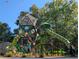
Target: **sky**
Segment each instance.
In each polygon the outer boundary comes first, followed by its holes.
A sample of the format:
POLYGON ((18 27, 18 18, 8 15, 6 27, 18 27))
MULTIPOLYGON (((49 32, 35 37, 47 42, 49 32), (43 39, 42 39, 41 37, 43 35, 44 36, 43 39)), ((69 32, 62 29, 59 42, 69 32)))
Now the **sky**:
MULTIPOLYGON (((15 23, 17 19, 17 18, 19 15, 21 11, 27 11, 28 12, 30 7, 34 4, 39 8, 42 8, 47 2, 51 2, 53 0, 0 0, 0 21, 4 23, 6 23, 10 26, 8 27, 11 27, 11 31, 13 31, 13 29, 17 28, 17 25, 15 23)), ((75 0, 77 1, 79 0, 75 0)))
POLYGON ((8 27, 11 27, 11 31, 13 31, 13 29, 17 28, 17 25, 15 23, 17 19, 17 18, 19 15, 21 11, 29 11, 29 9, 34 3, 38 8, 42 8, 47 2, 53 1, 51 0, 0 0, 0 21, 4 23, 6 23, 10 26, 8 27))

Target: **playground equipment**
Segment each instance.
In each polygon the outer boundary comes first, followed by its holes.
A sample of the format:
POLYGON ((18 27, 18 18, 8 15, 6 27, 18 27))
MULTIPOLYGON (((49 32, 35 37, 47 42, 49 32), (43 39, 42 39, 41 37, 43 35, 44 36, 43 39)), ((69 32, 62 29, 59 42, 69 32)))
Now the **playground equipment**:
POLYGON ((35 34, 35 28, 34 28, 36 24, 37 19, 32 16, 28 14, 25 15, 25 16, 18 20, 19 24, 18 22, 19 29, 18 27, 19 30, 17 34, 12 43, 12 46, 15 46, 18 52, 20 52, 27 53, 31 51, 35 38, 36 33, 35 35, 34 32, 35 34))
MULTIPOLYGON (((17 36, 15 38, 12 43, 13 46, 15 46, 18 52, 28 53, 30 49, 30 53, 32 48, 30 47, 36 48, 34 47, 33 47, 33 43, 35 43, 34 45, 37 46, 37 45, 35 45, 37 40, 38 40, 38 38, 37 34, 39 34, 40 37, 40 35, 41 34, 44 33, 42 34, 47 33, 49 35, 51 36, 49 37, 54 37, 58 39, 64 43, 67 47, 69 50, 72 46, 69 41, 69 40, 64 37, 53 31, 53 29, 52 29, 50 24, 46 22, 41 24, 40 26, 36 28, 36 23, 37 19, 36 21, 35 18, 31 16, 28 14, 27 15, 23 17, 23 18, 19 20, 19 32, 17 36), (41 31, 40 34, 37 32, 38 29, 41 29, 41 31), (27 35, 23 35, 26 33, 27 35), (29 34, 27 34, 27 33, 28 33, 29 34), (24 41, 24 39, 25 39, 25 40, 24 41)), ((43 43, 45 42, 43 42, 40 44, 38 44, 39 47, 41 45, 40 50, 41 48, 41 54, 44 54, 42 53, 43 47, 43 43)), ((49 39, 46 37, 45 35, 45 39, 49 39)), ((43 39, 42 37, 41 39, 43 39)), ((73 50, 72 48, 71 50, 73 50)), ((73 54, 74 54, 74 53, 73 52, 73 54)))
POLYGON ((70 44, 69 40, 62 36, 54 32, 53 29, 47 29, 46 31, 50 36, 51 34, 51 38, 52 36, 57 38, 63 42, 64 44, 65 42, 65 44, 69 49, 70 44))
MULTIPOLYGON (((49 23, 44 23, 39 27, 43 29, 44 33, 48 33, 46 34, 50 35, 51 38, 56 38, 65 44, 66 48, 69 50, 66 52, 72 56, 75 56, 75 49, 74 49, 72 44, 71 46, 71 42, 69 40, 55 32, 54 32, 49 23)), ((44 42, 44 40, 42 44, 40 44, 39 43, 39 47, 41 45, 41 51, 42 53, 40 54, 43 54, 42 50, 44 49, 42 49, 44 44, 43 45, 44 42)), ((42 36, 41 40, 43 38, 42 36)), ((43 33, 43 32, 42 31, 42 33, 43 33)), ((45 38, 46 40, 46 37, 45 38)))
POLYGON ((32 44, 31 38, 27 35, 29 34, 25 34, 26 36, 18 38, 20 39, 16 38, 19 40, 15 41, 17 39, 14 39, 13 43, 14 45, 15 44, 15 48, 16 47, 18 52, 21 52, 26 53, 30 52, 31 46, 31 42, 32 44), (14 42, 15 42, 15 43, 14 43, 14 42))

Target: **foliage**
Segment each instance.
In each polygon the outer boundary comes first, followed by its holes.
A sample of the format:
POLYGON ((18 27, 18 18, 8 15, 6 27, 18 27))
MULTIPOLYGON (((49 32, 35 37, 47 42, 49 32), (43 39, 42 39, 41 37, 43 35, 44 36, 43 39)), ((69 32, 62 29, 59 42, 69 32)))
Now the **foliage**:
MULTIPOLYGON (((29 14, 37 18, 37 20, 38 18, 37 23, 35 27, 35 31, 36 30, 38 31, 36 32, 38 35, 35 40, 36 40, 36 44, 37 42, 36 46, 38 47, 38 45, 40 49, 46 47, 41 45, 44 43, 45 44, 48 42, 50 45, 49 39, 54 40, 50 38, 55 38, 60 40, 63 41, 66 45, 70 45, 69 44, 69 43, 75 47, 75 48, 79 47, 77 46, 78 36, 78 27, 77 23, 78 25, 77 14, 78 14, 77 9, 78 9, 77 4, 75 1, 76 0, 69 0, 71 1, 67 0, 54 0, 51 2, 46 4, 43 8, 39 9, 36 5, 33 5, 30 9, 30 13, 29 14), (52 31, 50 30, 46 30, 49 29, 50 29, 51 27, 52 31), (68 44, 66 44, 67 42, 68 44)), ((22 16, 23 18, 27 12, 23 12, 23 14, 22 12, 18 18, 18 20, 20 20, 22 16)), ((63 44, 62 49, 64 46, 63 44)))
POLYGON ((1 23, 0 21, 0 41, 4 41, 2 42, 6 41, 11 42, 13 38, 12 33, 10 30, 10 28, 7 23, 1 23))
MULTIPOLYGON (((36 10, 35 15, 36 17, 36 14, 38 19, 37 23, 36 28, 39 34, 40 40, 37 40, 43 43, 44 43, 50 39, 52 37, 52 38, 56 38, 62 41, 67 45, 65 46, 69 46, 69 44, 73 45, 76 49, 77 48, 78 42, 77 43, 78 39, 78 23, 77 16, 78 18, 77 13, 78 15, 77 8, 78 10, 77 3, 76 4, 75 0, 69 0, 71 1, 67 0, 54 0, 51 2, 46 4, 43 8, 39 9, 35 9, 38 7, 34 8, 33 9, 33 6, 31 11, 34 16, 34 10, 36 10), (47 29, 45 27, 41 27, 41 23, 42 25, 43 23, 47 23, 51 25, 52 30, 53 30, 51 34, 50 30, 48 30, 48 34, 49 32, 52 36, 49 37, 49 35, 46 36, 46 34, 47 34, 45 29, 47 29), (40 34, 43 34, 47 37, 40 36, 42 35, 40 34), (37 11, 37 15, 36 13, 37 11)), ((42 45, 40 44, 42 43, 38 44, 40 46, 42 45)), ((64 48, 64 46, 61 47, 64 48)), ((47 26, 46 24, 45 26, 47 26)), ((37 39, 39 39, 38 37, 37 39)))
POLYGON ((77 42, 78 38, 77 39, 78 35, 78 32, 77 34, 78 30, 77 31, 78 28, 77 23, 78 25, 77 21, 78 23, 77 16, 78 12, 77 11, 78 7, 77 9, 77 3, 73 0, 67 1, 69 0, 53 0, 53 2, 47 3, 44 7, 40 9, 35 9, 38 7, 34 8, 32 6, 32 11, 31 11, 34 15, 34 10, 38 11, 37 16, 38 16, 37 27, 36 25, 37 29, 39 30, 41 30, 39 31, 43 33, 43 29, 42 28, 37 28, 39 27, 40 27, 42 23, 46 22, 50 24, 51 24, 53 31, 64 37, 70 41, 72 45, 72 42, 74 42, 74 43, 76 46, 78 45, 76 44, 75 43, 78 43, 77 42), (76 40, 76 42, 73 41, 75 40, 76 40))

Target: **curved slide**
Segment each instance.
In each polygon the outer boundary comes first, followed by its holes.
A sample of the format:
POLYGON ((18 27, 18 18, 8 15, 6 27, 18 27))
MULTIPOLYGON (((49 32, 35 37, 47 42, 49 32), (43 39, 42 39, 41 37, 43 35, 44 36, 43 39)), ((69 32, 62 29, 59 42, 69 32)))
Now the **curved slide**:
POLYGON ((62 36, 58 34, 51 29, 46 29, 46 32, 50 35, 52 36, 50 37, 54 37, 60 40, 64 43, 65 43, 65 44, 68 48, 70 45, 70 44, 69 40, 62 36))

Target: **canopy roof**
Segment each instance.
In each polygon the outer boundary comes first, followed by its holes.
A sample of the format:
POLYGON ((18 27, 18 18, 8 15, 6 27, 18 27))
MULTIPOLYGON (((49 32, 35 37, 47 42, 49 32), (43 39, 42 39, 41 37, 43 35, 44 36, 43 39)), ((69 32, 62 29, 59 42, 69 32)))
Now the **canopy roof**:
POLYGON ((20 25, 30 25, 35 26, 37 21, 37 19, 31 15, 29 14, 27 14, 19 20, 20 25))

